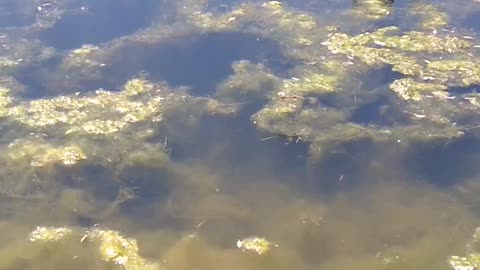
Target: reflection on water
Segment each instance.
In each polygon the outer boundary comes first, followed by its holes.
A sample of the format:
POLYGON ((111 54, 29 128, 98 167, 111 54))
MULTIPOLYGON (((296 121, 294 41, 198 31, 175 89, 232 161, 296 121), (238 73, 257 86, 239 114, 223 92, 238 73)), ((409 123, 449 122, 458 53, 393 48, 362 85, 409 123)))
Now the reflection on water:
POLYGON ((480 2, 473 0, 421 3, 414 1, 205 1, 93 1, 73 0, 23 1, 22 5, 6 0, 0 6, 0 269, 328 269, 455 269, 472 270, 480 268, 480 240, 479 161, 480 69, 478 29, 475 14, 480 14, 480 2))

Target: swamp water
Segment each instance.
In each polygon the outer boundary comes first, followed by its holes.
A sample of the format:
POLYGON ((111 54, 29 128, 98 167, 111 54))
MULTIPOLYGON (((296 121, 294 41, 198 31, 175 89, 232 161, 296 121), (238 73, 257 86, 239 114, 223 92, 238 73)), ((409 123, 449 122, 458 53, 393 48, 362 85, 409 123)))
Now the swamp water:
POLYGON ((477 0, 445 1, 386 0, 326 1, 90 0, 2 0, 0 9, 0 270, 55 269, 233 269, 359 269, 453 269, 472 270, 480 268, 480 146, 480 4, 477 0))

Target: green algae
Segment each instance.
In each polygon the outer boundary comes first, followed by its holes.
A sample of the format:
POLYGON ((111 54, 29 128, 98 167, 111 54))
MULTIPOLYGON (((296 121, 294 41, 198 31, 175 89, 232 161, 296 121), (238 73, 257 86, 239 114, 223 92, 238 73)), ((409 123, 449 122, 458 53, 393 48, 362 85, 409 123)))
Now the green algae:
POLYGON ((127 126, 127 123, 131 123, 143 120, 149 116, 153 117, 157 112, 154 108, 160 108, 162 102, 161 98, 152 99, 142 102, 137 102, 129 100, 123 93, 117 94, 102 90, 98 90, 93 96, 87 97, 59 97, 52 99, 37 100, 19 105, 11 108, 9 115, 17 121, 29 127, 42 129, 54 126, 64 126, 65 134, 76 132, 83 132, 87 134, 107 134, 116 132, 127 126), (110 119, 101 120, 101 116, 110 117, 110 119), (106 112, 103 108, 109 108, 110 112, 106 112), (87 110, 89 114, 85 113, 87 110))
POLYGON ((419 24, 419 28, 428 29, 440 29, 447 26, 450 18, 446 13, 441 11, 439 7, 431 4, 423 3, 416 3, 411 6, 410 11, 413 15, 420 16, 421 20, 419 24))
POLYGON ((471 42, 460 38, 447 36, 443 37, 439 37, 432 34, 413 31, 404 33, 400 35, 391 35, 399 31, 398 27, 392 26, 376 29, 374 32, 368 32, 353 36, 342 33, 334 33, 328 40, 323 43, 334 53, 340 53, 359 58, 362 61, 370 65, 382 63, 394 64, 400 60, 396 59, 408 59, 408 55, 404 52, 448 53, 452 53, 461 52, 472 47, 471 42), (375 45, 381 48, 372 47, 375 45))
MULTIPOLYGON (((125 84, 123 91, 114 92, 101 89, 86 95, 78 95, 64 96, 21 102, 10 107, 6 113, 10 119, 22 124, 31 129, 45 132, 50 128, 54 127, 53 131, 57 133, 62 131, 64 135, 75 134, 98 135, 108 135, 123 131, 133 124, 146 121, 155 123, 162 121, 162 113, 178 104, 183 104, 188 97, 180 93, 174 94, 164 86, 154 85, 142 79, 133 79, 125 84)), ((200 99, 201 102, 207 104, 206 99, 200 99)))
POLYGON ((390 85, 390 89, 396 93, 405 100, 411 100, 418 101, 422 99, 425 94, 431 94, 431 93, 444 91, 448 88, 443 85, 439 85, 428 83, 424 83, 416 82, 409 78, 402 79, 396 80, 390 85))
POLYGON ((255 64, 245 60, 233 62, 232 65, 233 74, 228 78, 219 84, 216 90, 216 99, 217 99, 225 103, 247 102, 255 98, 262 98, 266 97, 278 88, 281 80, 276 76, 267 68, 259 64, 255 64))
POLYGON ((444 60, 442 61, 433 61, 428 63, 424 75, 424 77, 432 80, 441 82, 450 86, 468 86, 475 85, 480 83, 480 64, 476 61, 469 61, 461 60, 457 61, 449 60, 444 60))
POLYGON ((21 141, 16 141, 9 145, 9 155, 12 160, 31 159, 31 167, 42 167, 54 164, 61 164, 67 166, 71 166, 76 164, 80 161, 86 159, 86 156, 82 149, 75 145, 61 146, 54 146, 44 143, 42 144, 40 140, 23 140, 21 141))
POLYGON ((358 16, 364 18, 371 20, 378 20, 386 17, 392 12, 391 1, 381 0, 358 0, 354 1, 354 5, 355 9, 353 10, 353 14, 358 16))
POLYGON ((322 74, 316 73, 318 74, 306 74, 305 77, 299 78, 295 77, 295 79, 284 82, 284 86, 282 90, 279 94, 281 96, 285 96, 296 95, 303 96, 307 94, 322 93, 327 93, 335 91, 335 85, 338 77, 334 76, 330 76, 322 74))
POLYGON ((265 34, 275 40, 278 40, 293 47, 300 46, 311 46, 314 42, 313 38, 316 36, 314 33, 318 26, 313 16, 304 13, 299 11, 293 11, 287 8, 285 4, 279 1, 269 1, 257 4, 251 3, 243 3, 235 7, 230 11, 224 14, 217 14, 210 12, 204 10, 207 5, 198 1, 194 2, 188 0, 179 2, 181 13, 185 15, 190 23, 198 27, 204 31, 229 31, 233 30, 259 34, 265 34), (252 21, 256 24, 252 26, 252 21))
POLYGON ((0 88, 0 118, 4 117, 6 116, 8 111, 7 107, 12 103, 11 97, 9 95, 9 89, 4 88, 0 88))

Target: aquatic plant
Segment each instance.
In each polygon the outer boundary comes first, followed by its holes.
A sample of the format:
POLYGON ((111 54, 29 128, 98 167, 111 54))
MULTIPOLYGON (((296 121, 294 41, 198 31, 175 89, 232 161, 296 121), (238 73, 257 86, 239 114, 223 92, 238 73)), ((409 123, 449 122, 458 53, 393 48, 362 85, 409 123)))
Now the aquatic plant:
POLYGON ((272 73, 268 68, 260 64, 255 64, 245 60, 242 60, 232 63, 233 74, 231 75, 225 80, 218 85, 215 95, 216 99, 228 104, 230 102, 248 102, 256 98, 265 98, 277 88, 281 82, 279 78, 272 73))
MULTIPOLYGON (((236 10, 242 10, 241 16, 227 21, 228 27, 243 32, 259 34, 281 43, 290 57, 301 62, 292 69, 292 78, 280 78, 261 71, 262 76, 255 78, 258 82, 257 89, 262 89, 260 82, 265 78, 281 83, 264 93, 271 101, 251 118, 257 129, 288 137, 292 137, 312 143, 312 150, 345 141, 367 139, 381 142, 389 138, 400 141, 433 140, 458 138, 477 123, 460 127, 454 123, 465 114, 475 113, 474 98, 463 94, 452 96, 451 89, 457 87, 467 87, 478 84, 479 68, 473 51, 475 47, 471 38, 453 33, 433 31, 446 25, 449 19, 437 6, 414 4, 406 12, 423 19, 417 29, 405 31, 396 26, 388 26, 354 35, 343 33, 336 27, 320 27, 313 16, 294 9, 281 2, 273 1, 257 4, 242 4, 229 13, 221 14, 206 11, 206 6, 199 3, 190 6, 186 0, 183 5, 190 7, 181 11, 193 25, 208 31, 225 31, 220 25, 236 10), (381 97, 380 91, 360 94, 351 91, 361 74, 371 69, 387 68, 404 76, 389 82, 389 87, 401 100, 392 100, 392 106, 404 107, 399 113, 410 120, 406 123, 390 127, 373 123, 367 126, 350 122, 349 118, 355 117, 351 112, 376 95, 381 97), (354 101, 348 109, 316 105, 327 95, 345 99, 349 97, 354 101), (465 101, 469 102, 468 110, 463 112, 465 101), (429 109, 432 104, 437 107, 429 109), (410 102, 420 103, 415 105, 410 102)), ((389 16, 389 1, 358 1, 356 8, 373 19, 389 16)), ((251 92, 252 79, 236 83, 235 91, 232 96, 240 92, 251 92)), ((224 98, 229 93, 222 89, 224 98)))
POLYGON ((449 19, 450 19, 445 12, 440 11, 439 7, 432 4, 426 3, 415 3, 411 5, 409 12, 415 15, 420 16, 421 20, 419 27, 427 29, 438 29, 447 26, 449 19))

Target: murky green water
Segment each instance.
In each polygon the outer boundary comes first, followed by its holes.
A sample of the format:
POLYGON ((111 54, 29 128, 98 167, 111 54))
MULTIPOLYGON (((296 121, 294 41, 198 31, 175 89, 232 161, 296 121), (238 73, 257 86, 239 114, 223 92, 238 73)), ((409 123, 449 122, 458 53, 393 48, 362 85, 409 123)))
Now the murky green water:
POLYGON ((480 133, 480 2, 473 0, 451 1, 261 1, 81 0, 23 1, 3 0, 0 9, 0 270, 41 269, 323 269, 453 269, 472 270, 480 268, 480 199, 480 133))

